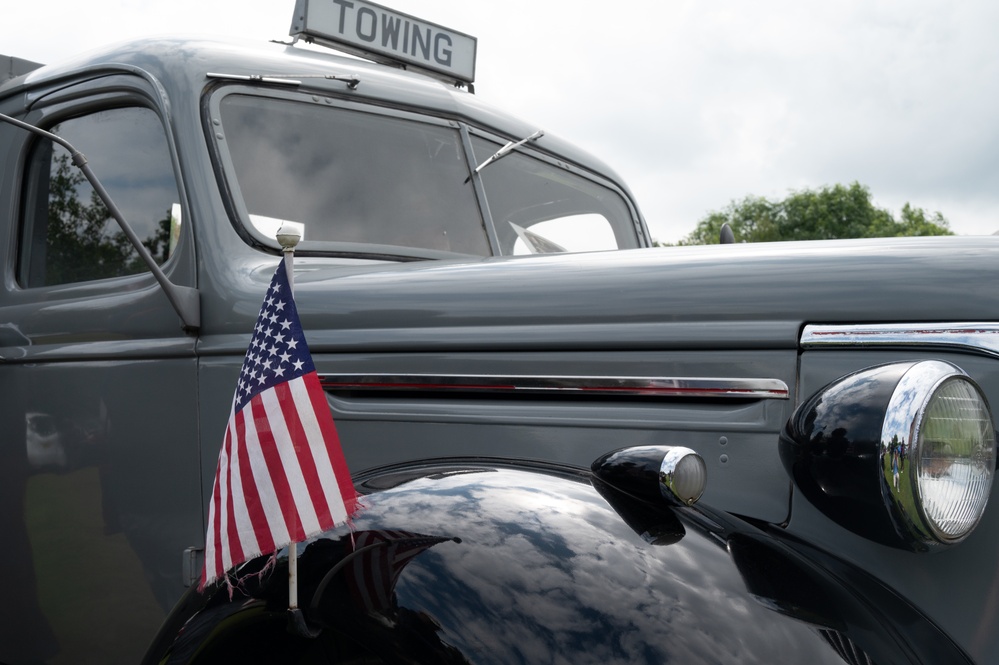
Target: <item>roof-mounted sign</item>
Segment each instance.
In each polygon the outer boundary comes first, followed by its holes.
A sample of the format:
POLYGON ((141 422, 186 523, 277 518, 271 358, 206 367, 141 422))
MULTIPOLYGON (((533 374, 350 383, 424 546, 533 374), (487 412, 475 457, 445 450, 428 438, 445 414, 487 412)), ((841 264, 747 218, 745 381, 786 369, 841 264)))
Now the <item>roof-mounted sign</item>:
POLYGON ((465 83, 473 83, 477 40, 473 37, 363 0, 296 0, 295 12, 289 34, 381 62, 419 69, 450 81, 465 83))

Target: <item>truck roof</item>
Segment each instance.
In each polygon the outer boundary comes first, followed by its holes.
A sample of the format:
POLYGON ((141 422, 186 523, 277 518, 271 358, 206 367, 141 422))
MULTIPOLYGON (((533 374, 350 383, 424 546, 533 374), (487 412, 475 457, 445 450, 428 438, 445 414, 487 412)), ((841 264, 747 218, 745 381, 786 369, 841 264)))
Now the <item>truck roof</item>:
MULTIPOLYGON (((523 138, 538 130, 537 126, 511 116, 481 101, 476 95, 428 76, 301 44, 267 43, 177 36, 153 38, 124 42, 93 50, 61 63, 43 66, 16 58, 8 59, 35 66, 19 69, 24 78, 0 82, 0 99, 33 90, 26 104, 47 88, 58 87, 61 81, 90 71, 95 77, 111 73, 134 72, 155 79, 171 99, 201 91, 209 82, 208 74, 254 77, 281 77, 300 82, 297 88, 381 105, 411 108, 440 117, 462 119, 512 138, 523 138), (359 80, 357 87, 345 94, 343 82, 325 78, 331 76, 356 76, 359 80)), ((545 149, 584 168, 610 176, 621 183, 620 177, 602 161, 545 129, 545 149)))

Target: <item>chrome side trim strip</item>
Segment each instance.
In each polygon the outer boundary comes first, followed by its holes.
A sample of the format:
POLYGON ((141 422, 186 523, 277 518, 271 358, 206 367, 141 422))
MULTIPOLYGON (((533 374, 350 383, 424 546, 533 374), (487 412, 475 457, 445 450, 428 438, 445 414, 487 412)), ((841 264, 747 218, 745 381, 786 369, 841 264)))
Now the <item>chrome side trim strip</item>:
POLYGON ((510 394, 514 393, 566 395, 572 393, 591 395, 612 395, 667 398, 684 397, 709 398, 789 399, 789 388, 783 381, 776 379, 744 378, 564 376, 461 375, 457 374, 412 374, 408 375, 323 373, 318 376, 325 390, 359 390, 490 393, 510 394))
POLYGON ((999 323, 930 323, 926 324, 862 324, 840 325, 806 325, 799 340, 802 349, 850 346, 946 347, 992 356, 999 357, 999 323))

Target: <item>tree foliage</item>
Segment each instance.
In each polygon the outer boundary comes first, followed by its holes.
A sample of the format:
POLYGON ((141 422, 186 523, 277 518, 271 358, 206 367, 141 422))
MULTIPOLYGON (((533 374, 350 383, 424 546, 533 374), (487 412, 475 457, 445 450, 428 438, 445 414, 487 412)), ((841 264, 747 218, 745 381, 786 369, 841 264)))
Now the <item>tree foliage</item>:
MULTIPOLYGON (((60 154, 55 161, 55 168, 49 180, 49 211, 48 215, 45 284, 58 284, 134 274, 148 269, 123 232, 119 230, 110 213, 79 171, 70 165, 68 154, 60 154), (90 193, 86 200, 83 193, 90 193)), ((156 232, 143 243, 158 262, 162 263, 166 260, 169 240, 170 218, 168 210, 167 216, 158 222, 156 232)))
POLYGON ((951 235, 947 221, 939 211, 931 214, 905 203, 897 220, 888 210, 873 205, 869 188, 856 182, 848 186, 836 185, 819 189, 791 192, 785 199, 773 201, 762 197, 748 196, 740 201, 733 201, 723 210, 710 213, 700 221, 693 232, 680 241, 679 245, 716 244, 723 224, 729 223, 738 242, 754 242, 939 235, 951 235))

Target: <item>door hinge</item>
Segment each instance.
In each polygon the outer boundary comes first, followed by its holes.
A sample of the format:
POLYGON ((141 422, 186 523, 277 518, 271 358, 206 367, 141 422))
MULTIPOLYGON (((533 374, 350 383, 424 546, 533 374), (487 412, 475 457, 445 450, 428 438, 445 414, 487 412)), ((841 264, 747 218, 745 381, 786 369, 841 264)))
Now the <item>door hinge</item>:
POLYGON ((188 547, 183 551, 182 560, 182 579, 185 587, 189 587, 199 582, 203 566, 204 556, 204 547, 188 547))

